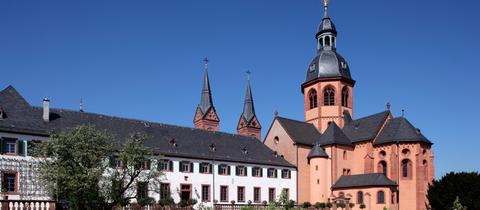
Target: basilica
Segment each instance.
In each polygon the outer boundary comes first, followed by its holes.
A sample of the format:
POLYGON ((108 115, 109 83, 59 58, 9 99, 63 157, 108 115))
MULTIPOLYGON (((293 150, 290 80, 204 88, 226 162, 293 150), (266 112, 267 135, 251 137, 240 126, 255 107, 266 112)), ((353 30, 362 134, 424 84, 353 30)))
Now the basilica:
POLYGON ((352 209, 379 210, 383 209, 408 210, 426 210, 428 185, 434 178, 434 157, 431 142, 403 116, 392 116, 388 102, 385 109, 371 115, 358 118, 354 118, 354 87, 356 82, 352 76, 350 66, 337 50, 337 29, 328 14, 328 0, 324 0, 324 16, 315 35, 317 54, 307 66, 305 81, 300 85, 304 104, 304 119, 289 119, 276 114, 263 139, 261 135, 262 127, 255 111, 252 88, 248 79, 244 103, 238 120, 236 135, 220 131, 220 118, 214 105, 208 69, 208 60, 205 60, 203 83, 198 106, 193 111, 193 128, 85 112, 81 106, 79 111, 50 107, 50 100, 44 99, 41 106, 32 105, 11 85, 0 91, 0 169, 2 193, 14 200, 50 200, 38 179, 38 164, 44 160, 30 156, 30 145, 34 142, 48 141, 52 132, 66 131, 80 125, 92 125, 113 134, 121 139, 135 132, 148 133, 146 145, 162 158, 153 160, 144 170, 159 170, 163 172, 164 178, 157 191, 149 191, 147 186, 142 194, 153 198, 157 201, 171 197, 176 201, 194 199, 208 206, 216 204, 259 204, 277 201, 282 192, 298 203, 308 202, 312 203, 321 202, 326 203, 339 200, 355 204, 352 209))

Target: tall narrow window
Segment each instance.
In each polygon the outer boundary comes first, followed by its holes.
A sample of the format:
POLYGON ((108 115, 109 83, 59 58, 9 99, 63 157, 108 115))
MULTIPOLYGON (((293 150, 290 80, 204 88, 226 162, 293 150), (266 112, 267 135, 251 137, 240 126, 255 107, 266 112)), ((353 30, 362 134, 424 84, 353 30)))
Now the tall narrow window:
POLYGON ((325 46, 330 46, 330 38, 331 37, 327 36, 325 38, 325 46))
POLYGON ((202 190, 201 194, 202 192, 201 196, 202 202, 209 202, 210 200, 210 185, 202 185, 202 190))
POLYGON ((363 192, 362 191, 358 191, 357 194, 357 204, 363 204, 364 203, 363 198, 363 192))
POLYGON ((334 106, 335 104, 335 95, 333 87, 328 87, 324 89, 324 105, 327 106, 334 106))
POLYGON ((311 89, 309 92, 309 104, 310 109, 316 108, 318 106, 317 101, 317 91, 315 89, 311 89))
POLYGON ((385 193, 382 191, 378 191, 377 194, 377 203, 380 204, 384 204, 385 202, 385 193))
POLYGON ((321 38, 320 37, 319 42, 320 47, 323 47, 323 38, 321 38))
POLYGON ((220 201, 223 202, 228 202, 228 186, 221 186, 220 189, 220 201))
POLYGON ((347 87, 344 87, 342 91, 342 106, 347 107, 348 107, 348 104, 349 92, 347 87))
POLYGON ((347 160, 347 151, 343 151, 343 160, 347 160))
POLYGON ((237 187, 237 202, 245 202, 245 187, 241 186, 242 187, 237 187))
POLYGON ((269 195, 268 193, 269 197, 269 203, 274 202, 275 200, 276 195, 275 194, 275 188, 269 188, 269 195))
POLYGON ((410 178, 411 176, 412 170, 411 172, 412 168, 412 164, 410 160, 406 159, 402 160, 402 177, 405 178, 410 178))
POLYGON ((254 196, 253 194, 254 202, 256 203, 260 203, 261 201, 261 188, 259 187, 254 187, 254 196))
POLYGON ((380 161, 378 164, 377 172, 382 173, 386 176, 387 176, 387 165, 386 161, 380 161))
POLYGON ((137 197, 140 198, 147 198, 148 196, 148 183, 146 182, 138 182, 137 185, 137 197))

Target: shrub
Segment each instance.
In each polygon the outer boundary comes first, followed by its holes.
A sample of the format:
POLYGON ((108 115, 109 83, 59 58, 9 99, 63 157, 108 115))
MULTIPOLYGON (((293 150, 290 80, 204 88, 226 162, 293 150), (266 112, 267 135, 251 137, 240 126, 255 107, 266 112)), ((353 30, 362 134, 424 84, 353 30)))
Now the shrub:
POLYGON ((167 198, 165 198, 158 201, 159 205, 163 206, 167 206, 174 205, 175 203, 173 199, 174 198, 169 197, 167 198))
POLYGON ((332 207, 332 203, 328 202, 327 202, 325 207, 331 208, 332 207))
POLYGON ((363 204, 360 204, 359 208, 361 209, 365 209, 366 207, 366 205, 362 203, 363 204))
POLYGON ((138 198, 137 201, 138 204, 143 207, 144 206, 151 204, 155 202, 154 198, 149 197, 146 197, 142 198, 138 198))
POLYGON ((252 207, 246 206, 244 206, 240 209, 243 210, 254 210, 254 208, 252 207))
POLYGON ((302 208, 307 208, 311 207, 311 203, 307 201, 308 202, 304 202, 302 205, 302 208))
POLYGON ((188 200, 182 200, 177 204, 181 207, 185 207, 188 206, 188 200))

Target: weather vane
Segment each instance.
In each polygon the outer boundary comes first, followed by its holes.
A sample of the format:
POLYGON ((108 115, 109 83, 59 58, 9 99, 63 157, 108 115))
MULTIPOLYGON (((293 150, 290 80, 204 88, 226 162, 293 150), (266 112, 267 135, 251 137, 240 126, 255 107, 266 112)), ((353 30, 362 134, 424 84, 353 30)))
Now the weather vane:
POLYGON ((329 0, 324 0, 324 6, 325 16, 327 16, 328 8, 329 0))

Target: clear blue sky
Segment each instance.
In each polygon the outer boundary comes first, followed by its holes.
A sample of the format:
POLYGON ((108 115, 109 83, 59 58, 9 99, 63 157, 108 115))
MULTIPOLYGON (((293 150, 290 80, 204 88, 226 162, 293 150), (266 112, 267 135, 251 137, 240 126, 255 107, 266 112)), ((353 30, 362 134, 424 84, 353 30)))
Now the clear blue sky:
MULTIPOLYGON (((314 34, 322 16, 322 0, 174 0, 111 1, 91 0, 73 1, 57 0, 28 1, 20 0, 0 0, 0 90, 10 84, 17 88, 31 104, 40 106, 42 98, 49 97, 53 107, 78 109, 79 99, 83 97, 86 111, 192 127, 194 109, 199 101, 203 70, 202 59, 207 55, 210 60, 210 76, 214 102, 221 119, 221 131, 234 132, 242 108, 245 91, 245 70, 252 70, 252 85, 257 114, 266 132, 277 109, 281 116, 303 120, 303 101, 300 86, 304 80, 307 66, 315 53, 314 34)), ((476 0, 413 0, 391 1, 379 0, 361 1, 331 0, 330 14, 339 30, 338 50, 349 62, 353 76, 357 83, 355 87, 355 116, 360 117, 383 111, 387 101, 391 101, 394 114, 398 116, 404 108, 407 118, 435 143, 436 175, 439 176, 449 171, 480 170, 480 137, 478 127, 480 95, 478 91, 480 35, 480 2, 476 0)))

